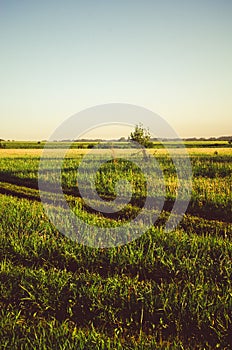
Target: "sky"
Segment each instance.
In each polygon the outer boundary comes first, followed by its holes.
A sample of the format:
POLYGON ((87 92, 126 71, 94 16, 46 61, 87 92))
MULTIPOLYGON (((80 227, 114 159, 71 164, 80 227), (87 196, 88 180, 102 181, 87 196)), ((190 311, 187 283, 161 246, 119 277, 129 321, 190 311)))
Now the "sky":
MULTIPOLYGON (((41 140, 47 139, 62 122, 76 113, 92 106, 110 103, 127 103, 144 107, 163 117, 175 130, 180 137, 203 137, 232 135, 232 0, 161 0, 121 0, 115 1, 97 0, 55 0, 0 0, 0 116, 1 120, 0 139, 41 140)), ((112 127, 112 134, 107 135, 109 139, 115 136, 112 127)), ((128 130, 119 130, 125 137, 128 130)), ((106 137, 98 131, 97 137, 106 137)), ((84 125, 86 120, 79 120, 84 125)))

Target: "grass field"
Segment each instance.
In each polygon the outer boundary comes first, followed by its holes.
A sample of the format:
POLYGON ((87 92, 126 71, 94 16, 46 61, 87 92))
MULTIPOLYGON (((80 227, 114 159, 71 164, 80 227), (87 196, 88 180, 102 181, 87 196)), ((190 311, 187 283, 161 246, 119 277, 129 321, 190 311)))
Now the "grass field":
MULTIPOLYGON (((0 141, 0 148, 7 149, 43 149, 46 143, 46 147, 54 149, 69 146, 73 149, 87 149, 93 147, 99 143, 94 141, 92 142, 87 142, 77 141, 73 142, 57 141, 52 142, 40 141, 0 141)), ((204 140, 206 141, 195 140, 197 141, 184 141, 185 147, 188 148, 216 148, 214 147, 221 148, 231 148, 231 144, 227 141, 216 140, 214 141, 204 140)), ((178 148, 179 146, 177 141, 166 141, 162 143, 154 141, 152 148, 159 149, 168 146, 174 148, 178 148)), ((109 148, 112 142, 108 141, 100 143, 102 144, 106 144, 109 148)), ((127 142, 119 142, 121 148, 124 144, 126 148, 127 142)), ((113 142, 115 146, 118 142, 113 142)))
MULTIPOLYGON (((163 149, 149 149, 150 153, 155 155, 165 175, 166 194, 164 207, 156 223, 148 232, 129 244, 110 248, 93 248, 81 245, 60 234, 46 216, 40 198, 38 187, 38 170, 42 149, 9 148, 0 150, 0 210, 1 214, 0 231, 1 281, 0 290, 0 336, 2 349, 142 349, 232 349, 232 241, 232 151, 225 143, 216 148, 206 142, 203 147, 189 147, 193 176, 193 187, 191 199, 186 213, 176 229, 168 234, 163 230, 175 200, 177 184, 176 172, 172 162, 163 149)), ((99 194, 107 200, 115 199, 115 183, 121 176, 121 170, 126 169, 128 178, 135 189, 132 201, 117 215, 104 215, 86 206, 78 191, 76 169, 87 149, 73 149, 67 154, 62 171, 62 187, 72 211, 88 223, 101 227, 115 227, 137 215, 141 209, 141 199, 147 196, 145 182, 139 171, 122 162, 110 162, 97 176, 96 186, 99 194)), ((49 186, 54 182, 48 167, 43 179, 49 186)), ((61 209, 59 213, 61 220, 63 214, 61 209)), ((48 189, 47 197, 52 196, 48 189)))

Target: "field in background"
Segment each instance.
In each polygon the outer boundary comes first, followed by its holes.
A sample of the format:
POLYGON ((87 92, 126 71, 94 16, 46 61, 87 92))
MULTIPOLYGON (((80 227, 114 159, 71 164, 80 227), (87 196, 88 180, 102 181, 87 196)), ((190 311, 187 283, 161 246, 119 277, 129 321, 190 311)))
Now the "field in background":
MULTIPOLYGON (((226 156, 232 156, 232 147, 206 147, 202 148, 198 147, 188 148, 188 152, 190 155, 209 156, 217 155, 221 156, 225 155, 226 156)), ((11 157, 41 157, 42 153, 43 153, 43 149, 34 149, 26 148, 28 149, 18 148, 12 148, 8 149, 0 149, 0 158, 11 157)), ((71 157, 75 157, 75 156, 87 154, 91 150, 87 149, 71 149, 67 151, 67 156, 71 157)), ((158 149, 147 149, 147 152, 153 155, 163 155, 167 154, 167 150, 160 148, 158 149)), ((183 150, 176 148, 174 149, 177 154, 183 150)), ((56 150, 53 151, 56 152, 56 150)), ((108 150, 105 151, 108 152, 108 150)), ((52 153, 52 148, 51 151, 52 153)))
MULTIPOLYGON (((80 141, 72 142, 64 142, 66 141, 61 142, 59 141, 46 143, 46 141, 6 141, 2 140, 4 141, 0 141, 0 148, 7 149, 43 149, 45 145, 49 148, 62 148, 62 146, 66 147, 71 145, 71 149, 88 149, 94 147, 99 143, 97 141, 85 142, 80 141)), ((232 146, 228 141, 217 140, 215 141, 203 141, 197 140, 199 141, 184 141, 185 147, 188 148, 216 148, 214 147, 221 148, 231 148, 232 146)), ((164 141, 163 145, 159 142, 152 142, 153 145, 152 148, 158 149, 166 147, 178 148, 179 146, 177 141, 164 141)), ((114 141, 114 146, 118 144, 121 149, 124 145, 127 149, 127 142, 120 142, 114 141)), ((111 147, 112 141, 104 141, 100 143, 107 147, 111 147)))
MULTIPOLYGON (((150 153, 156 156, 165 174, 166 198, 164 209, 155 225, 143 236, 127 245, 108 249, 96 249, 82 246, 61 235, 45 216, 39 195, 37 179, 41 149, 21 149, 20 144, 14 144, 15 149, 0 149, 0 210, 1 214, 0 231, 1 278, 0 304, 1 308, 0 335, 3 349, 183 349, 230 349, 232 345, 232 291, 231 287, 232 271, 232 180, 232 152, 225 141, 216 146, 206 142, 203 147, 196 147, 194 142, 189 149, 193 172, 193 188, 192 197, 187 211, 178 227, 173 232, 166 234, 163 229, 175 199, 176 187, 175 168, 163 149, 149 149, 150 153)), ((140 201, 146 194, 140 174, 128 172, 128 178, 140 192, 135 192, 133 201, 117 216, 106 216, 92 211, 86 206, 79 194, 76 182, 76 169, 86 149, 73 149, 68 152, 62 174, 64 193, 73 211, 89 223, 100 226, 119 225, 121 221, 129 220, 140 212, 140 201)), ((97 178, 97 189, 101 196, 111 200, 115 197, 114 182, 118 180, 116 165, 112 162, 97 178), (110 178, 115 179, 109 186, 110 178)), ((53 181, 49 171, 43 177, 48 184, 53 181)))

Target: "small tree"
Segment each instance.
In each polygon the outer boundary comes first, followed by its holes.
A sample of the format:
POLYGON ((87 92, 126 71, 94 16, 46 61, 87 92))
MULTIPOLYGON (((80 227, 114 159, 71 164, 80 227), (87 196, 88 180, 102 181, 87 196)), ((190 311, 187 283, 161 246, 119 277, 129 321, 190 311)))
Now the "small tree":
POLYGON ((6 148, 6 145, 3 143, 1 142, 5 140, 1 139, 0 140, 0 148, 6 148))
POLYGON ((148 148, 152 146, 151 137, 149 130, 144 128, 142 124, 141 123, 135 126, 135 130, 132 132, 131 133, 129 137, 129 140, 134 141, 138 143, 143 146, 143 147, 148 148))

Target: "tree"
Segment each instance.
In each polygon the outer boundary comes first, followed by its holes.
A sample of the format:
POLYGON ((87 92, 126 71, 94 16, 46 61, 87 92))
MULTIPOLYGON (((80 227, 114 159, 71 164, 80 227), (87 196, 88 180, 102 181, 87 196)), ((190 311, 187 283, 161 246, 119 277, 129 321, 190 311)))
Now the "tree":
POLYGON ((129 140, 134 141, 138 143, 142 146, 146 148, 148 148, 152 147, 151 136, 149 130, 144 128, 142 124, 140 122, 139 124, 135 126, 135 130, 132 132, 131 133, 129 137, 129 140))
POLYGON ((6 145, 3 143, 1 142, 5 140, 1 139, 0 140, 0 148, 6 148, 6 145))

